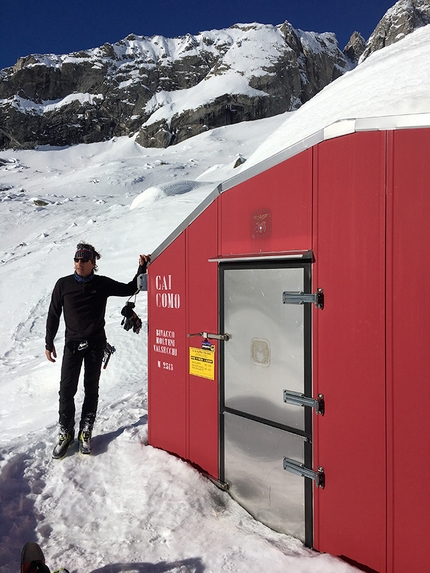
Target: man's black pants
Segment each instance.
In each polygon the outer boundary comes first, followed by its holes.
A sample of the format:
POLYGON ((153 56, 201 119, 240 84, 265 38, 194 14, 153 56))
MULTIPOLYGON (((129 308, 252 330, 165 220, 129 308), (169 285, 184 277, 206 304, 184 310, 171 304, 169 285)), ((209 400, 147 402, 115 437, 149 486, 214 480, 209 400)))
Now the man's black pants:
POLYGON ((59 424, 73 434, 75 421, 75 396, 78 388, 78 384, 82 363, 84 363, 84 391, 85 393, 81 416, 81 423, 86 420, 94 421, 97 410, 99 391, 99 382, 105 346, 105 342, 99 342, 94 345, 90 345, 86 348, 79 350, 80 343, 74 342, 69 342, 65 345, 61 371, 61 375, 59 397, 59 424))

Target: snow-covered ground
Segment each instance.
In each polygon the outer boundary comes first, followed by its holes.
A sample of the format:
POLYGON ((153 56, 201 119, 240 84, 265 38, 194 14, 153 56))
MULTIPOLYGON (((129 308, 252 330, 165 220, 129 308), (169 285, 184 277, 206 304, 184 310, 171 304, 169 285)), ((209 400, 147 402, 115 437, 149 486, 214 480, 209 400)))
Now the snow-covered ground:
MULTIPOLYGON (((395 100, 412 114, 416 100, 419 112, 430 111, 418 94, 429 94, 430 82, 429 63, 430 29, 429 25, 370 59, 329 87, 290 117, 284 116, 213 130, 166 150, 142 149, 130 138, 63 149, 0 152, 0 415, 0 569, 2 573, 17 572, 21 547, 28 539, 40 542, 51 568, 66 566, 73 573, 101 573, 128 571, 143 573, 267 573, 346 573, 356 570, 336 558, 311 551, 291 537, 274 532, 253 519, 245 510, 184 461, 147 445, 147 339, 144 329, 137 335, 120 327, 123 299, 110 299, 106 315, 108 340, 117 348, 106 371, 102 371, 99 413, 95 428, 94 456, 79 456, 74 449, 61 462, 50 459, 57 432, 57 409, 61 351, 56 364, 49 363, 44 356, 44 328, 51 292, 57 278, 72 273, 74 248, 81 239, 90 242, 102 253, 98 272, 126 282, 136 271, 139 253, 151 253, 220 182, 233 176, 240 168, 232 168, 239 155, 254 158, 253 163, 305 137, 323 121, 349 118, 358 108, 364 117, 376 115, 370 93, 379 93, 390 83, 390 97, 378 99, 377 114, 396 114, 395 100), (328 118, 327 109, 337 111, 328 118)), ((136 310, 145 323, 147 307, 145 292, 138 295, 136 310)), ((56 343, 60 351, 64 335, 61 327, 56 343)))

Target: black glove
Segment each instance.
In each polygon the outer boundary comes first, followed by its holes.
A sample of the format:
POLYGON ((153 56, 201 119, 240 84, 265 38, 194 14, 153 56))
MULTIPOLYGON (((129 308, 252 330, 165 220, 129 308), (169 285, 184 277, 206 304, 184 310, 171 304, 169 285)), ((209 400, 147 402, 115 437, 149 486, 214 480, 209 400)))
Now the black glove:
POLYGON ((125 330, 127 331, 131 329, 137 334, 140 332, 142 326, 142 322, 141 320, 134 311, 135 303, 128 301, 121 311, 121 313, 124 317, 121 323, 125 330))
POLYGON ((145 274, 147 270, 147 266, 150 261, 151 260, 150 255, 146 255, 147 259, 148 260, 144 260, 143 264, 139 264, 138 273, 136 274, 145 274))

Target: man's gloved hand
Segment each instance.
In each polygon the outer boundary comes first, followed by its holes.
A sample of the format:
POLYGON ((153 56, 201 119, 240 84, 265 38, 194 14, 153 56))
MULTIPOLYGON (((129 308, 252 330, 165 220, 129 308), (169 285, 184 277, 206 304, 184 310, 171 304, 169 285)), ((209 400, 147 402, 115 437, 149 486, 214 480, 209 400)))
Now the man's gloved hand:
POLYGON ((148 263, 150 262, 151 258, 151 256, 149 255, 140 255, 139 258, 139 269, 140 273, 146 273, 148 263))

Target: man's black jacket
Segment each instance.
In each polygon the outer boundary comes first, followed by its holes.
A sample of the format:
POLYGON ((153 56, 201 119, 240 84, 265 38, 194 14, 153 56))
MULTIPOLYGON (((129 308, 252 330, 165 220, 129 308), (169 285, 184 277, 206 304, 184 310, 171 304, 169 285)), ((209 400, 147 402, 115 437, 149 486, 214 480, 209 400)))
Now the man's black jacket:
POLYGON ((106 339, 104 328, 105 324, 105 310, 108 296, 132 296, 137 290, 137 277, 144 269, 140 266, 138 272, 130 283, 122 283, 107 277, 95 275, 89 282, 78 282, 74 274, 58 279, 53 291, 46 324, 46 349, 52 352, 54 345, 54 340, 58 330, 61 314, 63 310, 66 329, 65 337, 66 342, 86 340, 103 343, 106 339))

